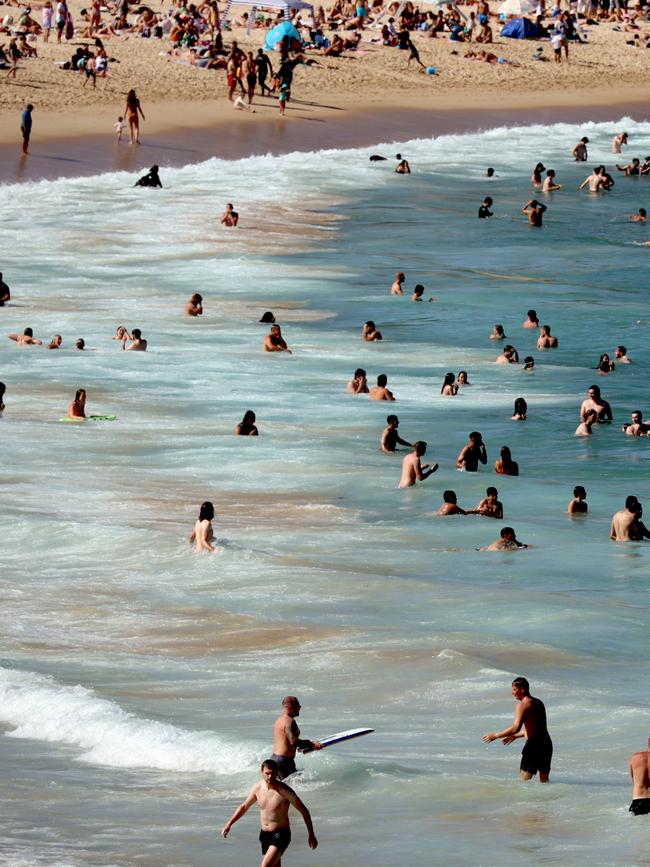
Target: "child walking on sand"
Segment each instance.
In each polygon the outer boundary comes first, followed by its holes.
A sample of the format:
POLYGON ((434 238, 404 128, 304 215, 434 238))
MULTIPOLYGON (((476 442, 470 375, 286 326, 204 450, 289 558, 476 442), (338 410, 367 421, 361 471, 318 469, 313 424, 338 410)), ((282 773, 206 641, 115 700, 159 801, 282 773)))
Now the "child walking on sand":
POLYGON ((119 143, 122 139, 122 134, 125 127, 122 116, 119 116, 117 121, 113 124, 115 131, 116 129, 117 140, 119 143))

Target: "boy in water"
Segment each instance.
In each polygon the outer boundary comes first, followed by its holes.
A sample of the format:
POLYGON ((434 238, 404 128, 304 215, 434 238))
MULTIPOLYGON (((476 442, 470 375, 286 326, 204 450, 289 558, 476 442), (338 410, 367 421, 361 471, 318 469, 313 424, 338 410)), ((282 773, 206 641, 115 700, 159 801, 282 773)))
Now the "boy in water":
POLYGON ((428 464, 421 464, 421 458, 426 452, 427 444, 423 441, 418 441, 413 444, 413 453, 405 456, 402 465, 402 474, 399 487, 404 488, 414 486, 417 481, 422 481, 426 479, 438 469, 438 464, 433 464, 430 468, 428 464))
POLYGON ((570 514, 586 514, 588 511, 588 505, 586 501, 586 489, 582 486, 576 486, 573 490, 573 494, 574 498, 569 502, 567 512, 570 514))
POLYGON ((399 420, 396 415, 389 415, 387 418, 387 426, 383 431, 380 443, 380 448, 382 452, 393 454, 396 450, 397 444, 403 445, 413 449, 413 444, 408 442, 400 437, 398 433, 399 420))

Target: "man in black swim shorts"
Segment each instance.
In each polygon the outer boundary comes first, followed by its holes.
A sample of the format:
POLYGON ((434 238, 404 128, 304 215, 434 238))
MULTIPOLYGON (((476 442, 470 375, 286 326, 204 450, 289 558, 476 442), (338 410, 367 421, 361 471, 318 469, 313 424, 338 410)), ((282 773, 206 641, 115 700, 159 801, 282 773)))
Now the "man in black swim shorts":
POLYGON ((513 724, 502 731, 485 735, 483 739, 487 744, 500 738, 505 746, 520 738, 526 738, 520 766, 520 780, 527 781, 538 773, 540 782, 548 782, 549 778, 553 748, 552 742, 547 727, 545 706, 540 700, 530 695, 529 684, 525 678, 519 677, 512 681, 512 695, 518 703, 513 724))
POLYGON ((276 720, 274 726, 274 742, 271 760, 278 764, 278 778, 283 779, 296 771, 295 760, 296 752, 308 752, 321 749, 321 745, 318 741, 300 738, 300 730, 295 720, 300 714, 301 706, 297 697, 292 695, 283 697, 282 704, 283 712, 276 720))
POLYGON ((311 849, 316 849, 318 844, 309 811, 294 791, 278 779, 278 766, 273 760, 266 760, 261 764, 262 780, 255 784, 244 801, 236 810, 221 832, 222 836, 226 839, 233 824, 241 818, 256 801, 260 809, 261 830, 259 838, 263 855, 261 867, 281 867, 281 857, 291 842, 291 832, 289 820, 289 805, 293 806, 302 816, 308 831, 308 844, 311 849))
POLYGON ((629 767, 633 783, 633 799, 629 809, 634 816, 650 814, 650 737, 648 740, 648 750, 634 753, 631 757, 629 767))

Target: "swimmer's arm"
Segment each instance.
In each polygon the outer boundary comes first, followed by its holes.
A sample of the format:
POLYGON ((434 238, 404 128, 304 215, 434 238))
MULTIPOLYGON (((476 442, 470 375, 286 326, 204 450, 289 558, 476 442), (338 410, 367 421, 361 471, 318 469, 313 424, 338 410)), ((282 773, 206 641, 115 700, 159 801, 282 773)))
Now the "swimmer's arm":
POLYGON ((19 335, 15 333, 12 333, 8 335, 8 338, 15 341, 18 341, 19 337, 19 335))
POLYGON ((588 178, 579 186, 579 190, 581 190, 586 186, 587 186, 589 182, 589 178, 588 178))
POLYGON ((244 802, 237 808, 230 819, 222 829, 221 834, 224 838, 226 838, 233 824, 239 820, 250 808, 255 803, 258 789, 258 784, 256 784, 250 791, 244 802))

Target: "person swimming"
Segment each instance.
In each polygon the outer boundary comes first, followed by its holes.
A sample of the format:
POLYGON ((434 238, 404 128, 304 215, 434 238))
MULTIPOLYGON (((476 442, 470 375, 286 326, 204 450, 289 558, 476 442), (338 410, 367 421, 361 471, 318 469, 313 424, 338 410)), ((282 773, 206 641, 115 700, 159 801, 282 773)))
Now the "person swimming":
POLYGON ((159 167, 155 165, 150 168, 149 172, 136 181, 134 185, 136 187, 141 187, 162 188, 162 184, 159 175, 159 167))

